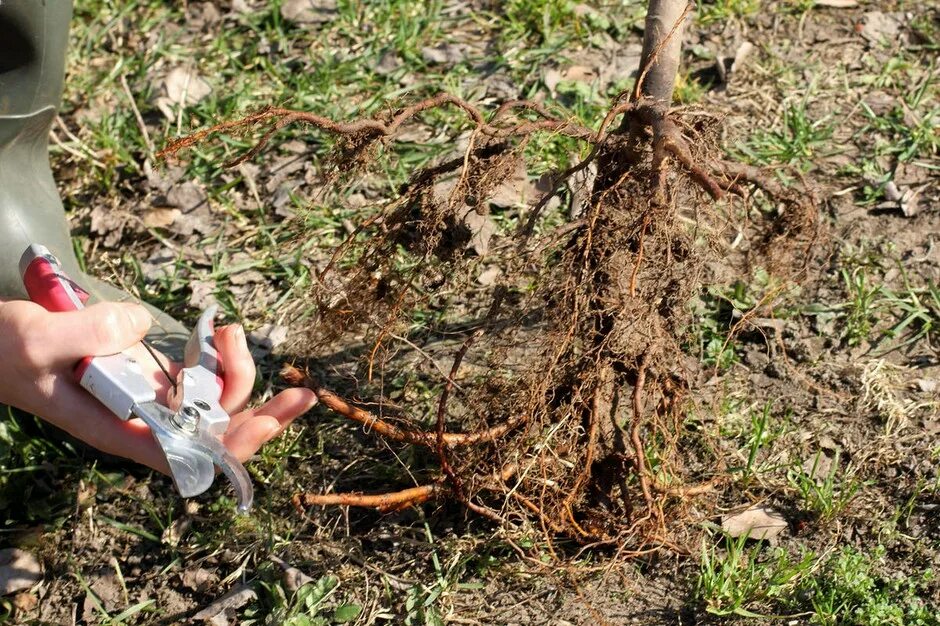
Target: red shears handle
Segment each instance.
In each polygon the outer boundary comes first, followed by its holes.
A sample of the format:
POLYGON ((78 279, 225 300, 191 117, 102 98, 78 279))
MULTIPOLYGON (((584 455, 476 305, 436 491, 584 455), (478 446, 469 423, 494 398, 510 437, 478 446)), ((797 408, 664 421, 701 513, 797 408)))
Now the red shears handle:
MULTIPOLYGON (((40 305, 50 312, 63 312, 83 309, 86 301, 90 298, 89 294, 66 275, 55 256, 44 246, 34 243, 24 253, 20 261, 20 269, 24 285, 30 300, 40 305)), ((85 357, 75 366, 75 378, 80 381, 94 357, 85 357)))

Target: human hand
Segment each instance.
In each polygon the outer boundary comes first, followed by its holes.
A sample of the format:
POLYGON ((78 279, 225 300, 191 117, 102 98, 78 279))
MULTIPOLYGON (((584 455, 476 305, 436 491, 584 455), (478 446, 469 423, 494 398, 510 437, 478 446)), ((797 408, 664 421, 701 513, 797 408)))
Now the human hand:
MULTIPOLYGON (((134 356, 157 391, 157 401, 165 404, 170 383, 154 359, 139 342, 151 326, 152 318, 145 308, 136 304, 104 302, 76 311, 51 313, 32 301, 0 301, 0 402, 34 414, 94 447, 107 453, 130 459, 165 473, 169 471, 163 452, 145 424, 135 417, 124 422, 109 411, 75 381, 72 370, 82 357, 113 354, 122 351, 134 356)), ((231 423, 221 442, 243 463, 263 445, 281 433, 293 420, 316 404, 316 395, 308 389, 296 388, 285 390, 260 407, 245 410, 255 380, 255 368, 241 325, 235 324, 216 329, 215 344, 224 365, 221 405, 231 416, 231 423)), ((181 366, 158 354, 174 381, 181 366)))

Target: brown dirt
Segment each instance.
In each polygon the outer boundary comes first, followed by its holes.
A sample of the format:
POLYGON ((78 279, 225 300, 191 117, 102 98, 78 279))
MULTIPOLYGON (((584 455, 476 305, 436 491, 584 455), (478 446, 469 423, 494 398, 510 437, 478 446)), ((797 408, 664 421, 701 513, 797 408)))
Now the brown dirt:
MULTIPOLYGON (((507 144, 501 138, 475 144, 465 174, 445 185, 420 175, 397 201, 384 205, 381 219, 355 231, 342 253, 357 258, 356 270, 336 259, 315 294, 323 313, 311 335, 292 345, 318 380, 400 427, 435 431, 441 388, 455 355, 481 329, 454 381, 446 404, 446 430, 472 432, 525 412, 532 417, 507 438, 472 449, 446 449, 466 500, 497 510, 512 532, 503 532, 445 499, 420 510, 380 515, 371 511, 308 510, 309 520, 294 527, 293 490, 376 491, 440 480, 454 490, 453 478, 441 473, 441 449, 384 442, 320 411, 304 434, 320 442, 321 458, 291 460, 292 478, 265 494, 271 517, 209 554, 155 543, 93 520, 104 516, 126 524, 146 523, 144 511, 127 512, 128 496, 169 507, 171 489, 164 479, 129 480, 95 497, 96 518, 80 510, 40 542, 48 579, 36 617, 46 623, 66 623, 83 613, 84 586, 68 576, 67 553, 102 589, 113 586, 106 572, 111 555, 120 559, 131 597, 157 598, 166 623, 175 623, 219 594, 186 587, 181 572, 206 567, 223 575, 274 576, 259 545, 278 533, 290 533, 290 544, 278 543, 280 556, 314 576, 337 572, 350 582, 350 596, 364 606, 397 606, 401 616, 403 590, 381 591, 383 580, 403 586, 428 579, 431 554, 493 556, 461 570, 460 581, 480 584, 476 591, 451 591, 450 607, 480 623, 706 623, 711 620, 691 596, 695 559, 655 553, 624 562, 616 549, 580 552, 582 546, 553 538, 552 522, 582 541, 634 533, 645 504, 630 441, 618 449, 597 448, 587 463, 593 421, 602 432, 619 432, 633 418, 631 394, 640 371, 649 371, 643 436, 658 452, 660 475, 675 479, 677 485, 726 475, 721 464, 740 462, 739 442, 724 435, 748 409, 772 402, 780 437, 757 459, 765 465, 784 464, 838 451, 870 483, 834 523, 813 518, 787 481, 772 475, 748 486, 732 480, 699 497, 676 498, 659 493, 673 545, 697 552, 701 525, 738 506, 768 500, 792 523, 780 541, 794 552, 832 547, 888 545, 886 570, 911 574, 940 566, 937 480, 937 389, 919 381, 940 381, 936 333, 908 348, 888 350, 896 341, 883 338, 897 320, 886 318, 857 346, 843 340, 844 318, 801 313, 803 304, 839 305, 848 298, 840 273, 850 256, 877 255, 873 279, 899 292, 906 280, 917 286, 940 283, 940 189, 935 170, 911 165, 893 168, 899 184, 922 185, 921 212, 906 218, 897 210, 873 210, 860 202, 861 179, 843 166, 872 151, 872 137, 862 133, 854 103, 879 93, 895 101, 906 93, 903 85, 866 86, 866 72, 885 63, 897 47, 877 47, 855 33, 863 10, 816 10, 805 19, 772 14, 691 33, 690 49, 704 45, 731 55, 743 39, 758 43, 760 64, 746 65, 730 81, 678 115, 706 162, 715 136, 727 147, 748 136, 774 114, 783 92, 768 66, 794 81, 794 88, 817 87, 810 111, 846 120, 836 132, 836 148, 815 158, 806 179, 811 180, 828 236, 816 240, 767 238, 790 215, 714 205, 672 165, 666 203, 652 205, 648 170, 619 184, 595 185, 610 195, 591 199, 567 233, 560 222, 536 229, 537 236, 498 234, 485 245, 472 237, 494 210, 482 201, 515 171, 522 141, 507 144), (706 367, 688 353, 686 334, 695 317, 685 306, 702 286, 743 282, 758 304, 744 316, 722 308, 738 358, 728 369, 706 367), (516 490, 547 516, 530 516, 492 472, 514 462, 535 472, 516 490), (748 284, 769 253, 779 253, 777 280, 766 289, 748 284), (886 538, 884 523, 901 503, 914 502, 901 534, 886 538), (415 310, 435 321, 418 337, 409 333, 415 310), (806 272, 794 276, 784 258, 806 261, 806 272), (424 261, 403 267, 400 246, 424 261), (486 285, 480 274, 498 268, 498 279, 486 285), (562 512, 573 492, 574 523, 562 512), (626 475, 623 486, 600 480, 611 475, 626 475), (597 415, 618 422, 605 431, 597 415)), ((625 550, 642 549, 654 537, 652 532, 631 535, 625 550)), ((212 513, 192 515, 195 530, 218 522, 212 513)), ((926 53, 914 54, 920 72, 932 72, 926 53)))

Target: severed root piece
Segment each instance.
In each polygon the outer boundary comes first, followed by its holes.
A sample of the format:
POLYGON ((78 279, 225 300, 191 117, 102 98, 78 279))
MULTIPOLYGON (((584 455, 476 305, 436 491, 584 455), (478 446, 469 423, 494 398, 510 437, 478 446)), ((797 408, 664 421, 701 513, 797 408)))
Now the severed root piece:
POLYGON ((305 507, 338 505, 343 506, 355 506, 369 508, 374 508, 383 513, 398 511, 414 505, 420 504, 432 499, 447 489, 439 483, 433 483, 399 491, 379 494, 340 493, 320 494, 309 493, 295 494, 292 498, 292 502, 296 509, 302 512, 305 507))
MULTIPOLYGON (((405 443, 433 448, 437 447, 439 433, 400 428, 384 420, 361 408, 354 406, 338 395, 320 386, 293 366, 285 365, 281 373, 283 379, 292 384, 306 386, 314 391, 322 404, 334 412, 362 424, 368 429, 388 439, 405 443)), ((526 420, 525 414, 510 418, 500 425, 486 429, 469 433, 441 433, 444 445, 449 447, 473 445, 484 442, 495 441, 526 420)))

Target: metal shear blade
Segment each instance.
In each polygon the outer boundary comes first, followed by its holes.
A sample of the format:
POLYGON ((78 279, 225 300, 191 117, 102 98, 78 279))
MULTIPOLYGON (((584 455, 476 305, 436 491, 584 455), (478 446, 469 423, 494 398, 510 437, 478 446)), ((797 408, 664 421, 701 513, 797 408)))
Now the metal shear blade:
POLYGON ((224 446, 218 438, 203 431, 187 433, 178 427, 172 411, 156 403, 148 403, 137 407, 135 414, 147 423, 164 452, 176 487, 183 497, 193 497, 206 491, 213 483, 215 476, 215 466, 219 467, 234 487, 238 501, 238 511, 245 512, 250 509, 253 499, 253 489, 249 474, 244 467, 224 446))
POLYGON ((179 491, 185 497, 202 493, 211 485, 214 475, 214 466, 218 466, 236 489, 239 510, 247 511, 253 500, 253 490, 249 475, 243 466, 224 446, 219 438, 226 432, 231 419, 220 403, 222 389, 220 358, 214 344, 214 316, 217 308, 213 305, 203 312, 186 347, 183 368, 179 374, 176 386, 168 396, 170 409, 160 406, 150 410, 158 415, 156 428, 151 427, 166 456, 179 491))

